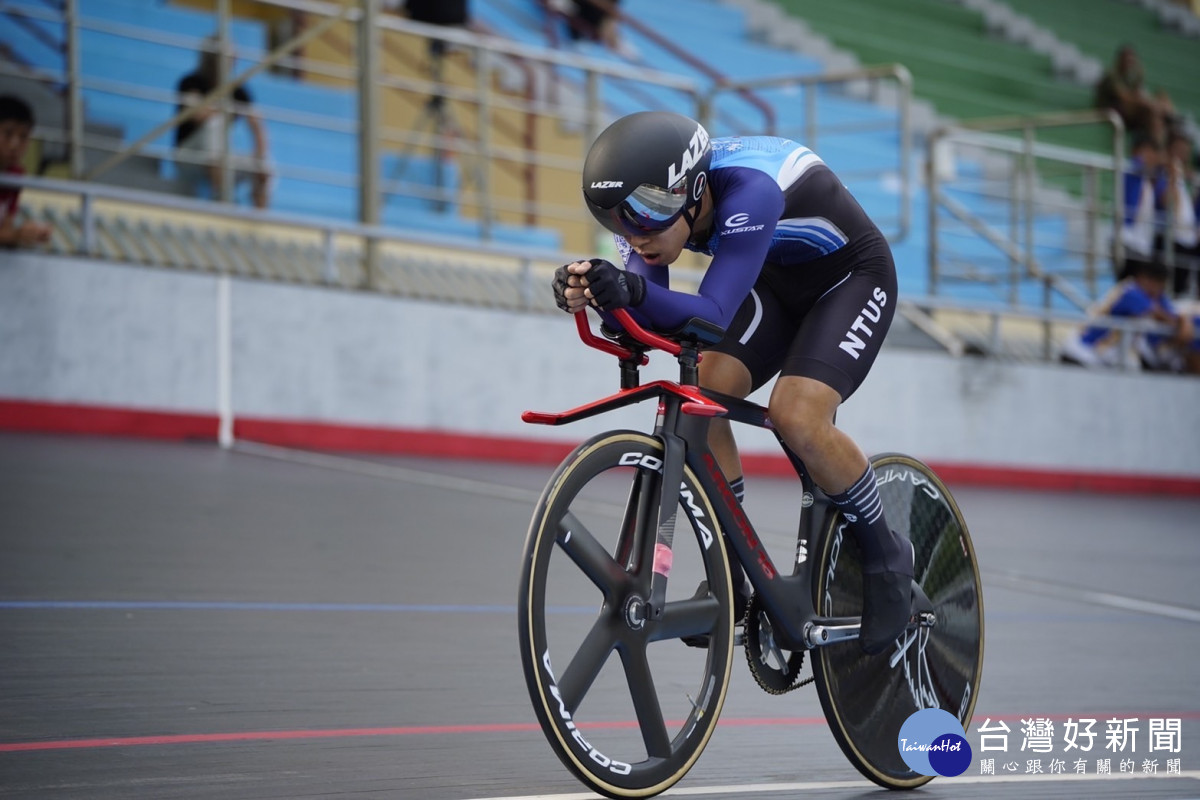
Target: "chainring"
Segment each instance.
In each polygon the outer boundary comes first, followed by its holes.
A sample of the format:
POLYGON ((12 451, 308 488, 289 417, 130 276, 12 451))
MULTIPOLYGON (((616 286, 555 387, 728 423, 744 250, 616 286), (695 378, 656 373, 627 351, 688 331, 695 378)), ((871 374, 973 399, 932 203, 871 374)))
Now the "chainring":
POLYGON ((756 593, 747 606, 744 622, 744 649, 750 671, 756 682, 767 693, 777 695, 789 692, 812 681, 812 677, 800 682, 800 673, 804 660, 804 651, 789 652, 781 650, 776 643, 770 621, 756 593))

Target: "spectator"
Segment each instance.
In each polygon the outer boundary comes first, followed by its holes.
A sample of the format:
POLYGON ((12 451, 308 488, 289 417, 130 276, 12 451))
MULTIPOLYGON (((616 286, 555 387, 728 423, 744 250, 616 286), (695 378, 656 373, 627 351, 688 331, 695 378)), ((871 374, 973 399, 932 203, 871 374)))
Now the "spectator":
POLYGON ((1125 252, 1125 260, 1118 273, 1118 279, 1128 278, 1137 265, 1154 260, 1156 208, 1161 171, 1162 153, 1152 138, 1146 135, 1140 135, 1134 139, 1131 157, 1128 161, 1124 175, 1124 217, 1120 235, 1125 252))
POLYGON ((1181 307, 1180 312, 1190 319, 1192 335, 1190 341, 1181 346, 1181 368, 1183 372, 1192 375, 1200 376, 1200 304, 1192 302, 1185 311, 1181 307))
MULTIPOLYGON (((0 173, 17 176, 25 174, 23 164, 34 122, 33 112, 29 105, 15 96, 0 96, 0 173)), ((0 185, 0 246, 11 248, 18 247, 29 247, 47 242, 50 236, 50 230, 48 226, 32 221, 17 224, 17 216, 20 187, 0 185)))
POLYGON ((1200 218, 1200 188, 1197 184, 1193 161, 1191 140, 1181 132, 1173 132, 1169 138, 1165 174, 1160 182, 1158 206, 1171 221, 1171 231, 1173 238, 1173 264, 1172 292, 1175 297, 1181 297, 1196 289, 1200 282, 1200 230, 1197 223, 1200 218))
POLYGON ((617 9, 620 0, 550 0, 548 6, 564 15, 567 21, 568 34, 573 41, 585 40, 601 43, 610 50, 627 59, 637 59, 637 51, 621 36, 618 24, 619 13, 617 9))
POLYGON ((471 18, 467 0, 407 0, 403 7, 409 18, 415 21, 446 26, 459 27, 467 27, 471 18))
POLYGON ((1174 337, 1167 337, 1160 334, 1153 334, 1147 337, 1147 353, 1143 358, 1143 365, 1154 371, 1177 372, 1200 376, 1200 306, 1189 304, 1181 304, 1175 309, 1179 316, 1179 331, 1174 337))
POLYGON ((1161 90, 1153 97, 1144 89, 1144 73, 1139 57, 1132 45, 1124 45, 1118 51, 1113 65, 1103 76, 1096 86, 1095 105, 1099 108, 1111 108, 1122 118, 1128 131, 1133 135, 1144 134, 1149 136, 1160 146, 1165 144, 1169 124, 1174 120, 1174 107, 1169 97, 1161 90))
POLYGON ((1139 362, 1145 368, 1155 370, 1172 368, 1172 353, 1180 346, 1191 342, 1193 334, 1191 317, 1177 315, 1166 295, 1167 271, 1159 262, 1141 261, 1133 266, 1131 276, 1117 283, 1089 313, 1093 317, 1109 316, 1156 320, 1174 326, 1174 334, 1169 337, 1158 334, 1134 334, 1130 339, 1120 331, 1098 324, 1087 327, 1064 345, 1060 358, 1063 362, 1090 367, 1121 366, 1139 362), (1134 344, 1132 348, 1121 344, 1130 341, 1134 344))
MULTIPOLYGON (((227 142, 231 122, 223 111, 206 107, 178 126, 175 132, 175 147, 190 158, 176 160, 177 173, 192 193, 198 196, 222 197, 223 174, 219 157, 223 143, 227 142)), ((241 119, 247 123, 253 138, 253 167, 234 170, 235 184, 247 181, 251 184, 251 199, 256 208, 266 208, 269 202, 270 171, 267 165, 268 151, 265 127, 251 107, 252 98, 245 86, 238 86, 231 95, 235 102, 234 121, 241 119)), ((219 67, 218 42, 212 37, 205 42, 197 69, 180 80, 177 89, 180 98, 178 110, 197 107, 218 85, 219 67)))

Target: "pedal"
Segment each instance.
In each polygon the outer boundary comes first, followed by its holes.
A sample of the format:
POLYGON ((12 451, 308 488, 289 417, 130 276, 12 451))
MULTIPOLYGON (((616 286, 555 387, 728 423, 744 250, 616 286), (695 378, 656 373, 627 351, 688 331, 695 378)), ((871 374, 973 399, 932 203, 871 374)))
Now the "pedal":
MULTIPOLYGON (((708 634, 702 634, 695 636, 681 637, 680 641, 687 646, 702 649, 708 649, 710 638, 708 634)), ((733 642, 734 647, 743 646, 745 642, 745 634, 742 621, 738 621, 735 625, 734 638, 733 642)))
MULTIPOLYGON (((736 589, 734 595, 734 605, 735 623, 734 646, 742 646, 745 640, 744 627, 745 610, 751 599, 743 595, 736 589)), ((693 636, 681 637, 681 641, 687 646, 703 649, 709 647, 709 636, 704 634, 693 636)), ((693 596, 694 600, 711 594, 706 580, 702 580, 693 596)))

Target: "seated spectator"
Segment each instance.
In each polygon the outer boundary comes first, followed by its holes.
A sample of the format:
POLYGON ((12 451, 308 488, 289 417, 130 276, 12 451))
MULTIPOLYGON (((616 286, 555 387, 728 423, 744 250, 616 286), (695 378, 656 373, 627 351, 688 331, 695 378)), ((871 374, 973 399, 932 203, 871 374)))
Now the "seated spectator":
MULTIPOLYGON (((15 96, 0 96, 0 173, 17 176, 25 174, 24 160, 34 122, 33 112, 29 105, 15 96)), ((51 232, 48 226, 32 221, 16 224, 21 187, 0 185, 0 246, 11 248, 33 246, 47 242, 51 232)))
POLYGON ((1161 90, 1152 97, 1144 88, 1144 72, 1136 50, 1130 45, 1124 45, 1118 50, 1113 66, 1108 69, 1096 86, 1095 101, 1096 108, 1111 108, 1121 117, 1128 131, 1134 135, 1143 134, 1149 136, 1160 146, 1165 144, 1169 126, 1174 120, 1175 110, 1169 97, 1161 90))
POLYGON ((1200 375, 1200 306, 1189 304, 1182 304, 1176 308, 1180 320, 1178 333, 1172 337, 1154 334, 1148 336, 1143 359, 1143 367, 1153 371, 1184 373, 1194 375, 1200 375))
POLYGON ((615 53, 627 59, 637 59, 638 53, 620 34, 616 10, 620 0, 548 0, 548 6, 563 15, 567 21, 568 34, 573 41, 591 41, 600 43, 615 53))
POLYGON ((1144 368, 1154 370, 1170 369, 1174 352, 1179 346, 1190 343, 1194 334, 1191 318, 1177 314, 1166 295, 1167 271, 1162 264, 1144 260, 1133 266, 1132 275, 1116 284, 1100 302, 1089 311, 1091 317, 1109 316, 1156 320, 1173 326, 1175 332, 1169 337, 1158 334, 1125 334, 1121 331, 1098 324, 1089 326, 1065 343, 1060 356, 1062 362, 1090 367, 1128 366, 1139 363, 1144 368))
POLYGON ((1200 302, 1193 301, 1185 304, 1180 304, 1180 313, 1190 320, 1192 335, 1190 340, 1180 346, 1180 370, 1188 374, 1200 376, 1200 302))
POLYGON ((1124 262, 1118 269, 1118 280, 1129 277, 1136 265, 1155 260, 1156 207, 1161 177, 1162 152, 1152 138, 1143 134, 1134 138, 1131 156, 1126 166, 1123 185, 1124 215, 1120 236, 1125 252, 1124 262))
POLYGON ((454 27, 468 27, 470 20, 470 13, 467 0, 408 0, 404 4, 404 9, 408 17, 415 21, 454 27))
MULTIPOLYGON (((177 127, 175 133, 175 147, 187 157, 175 161, 178 174, 190 191, 197 196, 219 199, 222 195, 223 174, 219 158, 223 144, 228 142, 228 132, 232 122, 241 119, 249 126, 253 139, 253 166, 234 169, 234 183, 250 182, 251 198, 255 208, 267 208, 269 201, 270 171, 267 162, 268 154, 265 126, 251 108, 252 97, 244 85, 233 90, 232 99, 236 104, 232 121, 220 110, 209 108, 200 111, 177 127)), ((196 107, 218 86, 218 42, 210 37, 202 51, 197 69, 180 80, 177 89, 180 98, 177 110, 196 107)), ((234 164, 243 160, 235 157, 234 164)))

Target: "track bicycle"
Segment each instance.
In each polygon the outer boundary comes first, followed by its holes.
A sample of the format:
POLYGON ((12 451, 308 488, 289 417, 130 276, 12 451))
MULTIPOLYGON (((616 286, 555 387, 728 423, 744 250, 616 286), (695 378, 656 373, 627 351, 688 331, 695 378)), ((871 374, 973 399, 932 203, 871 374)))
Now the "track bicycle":
POLYGON ((858 548, 844 516, 816 487, 799 458, 775 435, 798 474, 801 513, 790 575, 776 565, 707 447, 707 432, 714 416, 772 430, 766 408, 698 387, 698 365, 703 347, 718 342, 724 331, 698 319, 667 335, 646 331, 623 310, 614 313, 625 331, 603 338, 592 331, 585 310, 575 315, 582 342, 619 358, 621 383, 618 393, 561 413, 524 412, 526 423, 562 425, 646 400, 658 400, 653 433, 619 429, 594 436, 576 448, 556 469, 537 503, 524 546, 518 609, 521 657, 534 711, 556 755, 579 780, 602 795, 618 798, 649 797, 672 787, 695 764, 717 725, 729 684, 736 645, 742 644, 751 674, 762 689, 778 695, 813 682, 833 736, 851 763, 870 780, 887 788, 915 788, 933 779, 907 767, 896 744, 901 725, 916 710, 933 707, 952 712, 966 728, 977 698, 983 656, 983 605, 976 558, 964 519, 946 487, 926 465, 906 455, 886 454, 872 458, 888 524, 910 537, 916 554, 909 627, 888 652, 866 656, 858 646, 862 585, 858 548), (675 355, 681 379, 640 383, 639 372, 653 348, 675 355), (737 619, 732 560, 748 575, 754 593, 737 619), (811 656, 811 677, 800 679, 805 653, 811 656))

